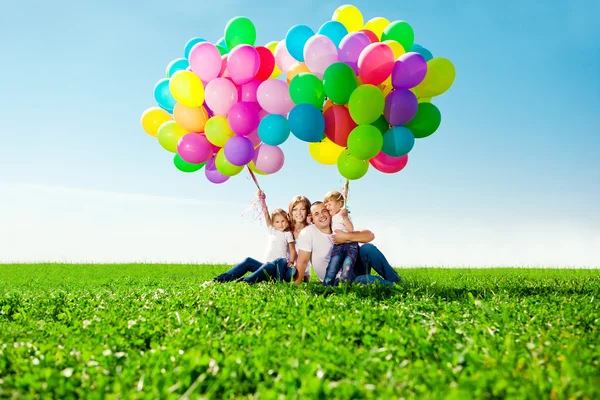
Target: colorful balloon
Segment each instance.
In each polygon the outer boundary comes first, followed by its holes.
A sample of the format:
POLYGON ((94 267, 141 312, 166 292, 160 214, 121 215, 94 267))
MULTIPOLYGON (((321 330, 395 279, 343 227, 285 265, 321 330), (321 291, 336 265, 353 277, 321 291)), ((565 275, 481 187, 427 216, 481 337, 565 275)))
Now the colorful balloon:
POLYGON ((379 42, 379 38, 378 37, 375 33, 371 31, 366 29, 363 29, 358 32, 364 33, 369 39, 371 43, 374 43, 379 42))
POLYGON ((383 112, 385 105, 385 99, 380 89, 375 86, 369 84, 365 84, 355 89, 350 97, 348 107, 352 119, 359 125, 370 124, 376 121, 383 112))
POLYGON ((240 102, 233 105, 229 111, 227 119, 229 126, 234 133, 240 136, 245 136, 257 129, 260 120, 257 108, 254 103, 248 102, 240 102))
POLYGON ((188 133, 181 137, 177 145, 177 152, 185 162, 196 164, 206 163, 213 155, 213 151, 210 144, 205 136, 197 133, 188 133))
POLYGON ((270 78, 274 72, 275 64, 275 59, 273 53, 267 47, 259 46, 255 48, 259 56, 259 67, 258 71, 255 76, 254 79, 261 82, 266 80, 270 78))
POLYGON ((159 144, 166 150, 173 153, 177 153, 177 145, 181 137, 182 137, 189 132, 180 126, 174 121, 165 121, 159 128, 157 136, 159 144))
POLYGON ((173 118, 168 112, 161 108, 157 107, 153 107, 144 111, 141 118, 141 124, 145 132, 151 136, 157 137, 160 126, 164 123, 173 119, 173 118))
POLYGON ((245 17, 235 17, 228 22, 225 28, 225 36, 224 36, 227 48, 233 50, 236 46, 246 44, 244 45, 254 46, 256 39, 256 29, 251 20, 245 17))
POLYGON ((451 61, 445 58, 434 58, 428 62, 428 69, 427 74, 422 82, 417 87, 420 98, 424 98, 438 96, 447 91, 453 84, 456 74, 455 68, 451 61))
POLYGON ((186 70, 189 66, 189 63, 187 59, 183 58, 179 58, 170 62, 167 67, 166 72, 166 77, 169 78, 176 72, 181 70, 182 71, 186 70))
POLYGON ((233 82, 232 82, 226 78, 215 78, 207 84, 205 92, 206 104, 215 115, 226 115, 232 106, 238 102, 238 92, 233 82))
POLYGON ((227 45, 224 37, 220 37, 215 44, 215 45, 220 51, 224 51, 221 54, 221 55, 226 54, 230 52, 230 48, 227 45))
POLYGON ((414 52, 418 53, 423 56, 426 61, 430 61, 433 57, 432 53, 427 49, 415 43, 410 50, 410 52, 414 52))
POLYGON ((348 138, 348 150, 351 155, 361 160, 368 160, 373 157, 374 157, 381 151, 383 144, 383 136, 377 128, 371 125, 360 125, 353 129, 348 138))
MULTIPOLYGON (((273 71, 269 78, 272 79, 276 78, 281 75, 282 71, 281 70, 278 66, 275 59, 275 49, 276 49, 279 42, 275 41, 273 41, 268 43, 264 46, 273 54, 275 65, 274 63, 273 71)), ((262 66, 262 58, 261 60, 261 68, 262 66)), ((291 56, 289 57, 293 59, 291 56)))
POLYGON ((386 154, 393 157, 399 157, 408 154, 414 146, 415 142, 415 138, 409 128, 399 126, 401 127, 394 127, 389 130, 383 136, 383 142, 384 140, 382 151, 386 154))
POLYGON ((238 87, 238 100, 241 101, 254 103, 258 106, 257 94, 258 88, 262 82, 256 79, 249 82, 238 87))
POLYGON ((268 174, 272 174, 278 172, 282 167, 284 163, 285 159, 283 151, 277 146, 270 146, 266 144, 261 144, 255 151, 254 157, 252 161, 257 169, 263 172, 268 174))
POLYGON ((249 45, 239 45, 230 51, 228 56, 227 69, 234 83, 239 85, 247 83, 254 79, 260 67, 260 58, 259 54, 255 48, 249 45))
POLYGON ((170 80, 169 78, 163 78, 157 82, 154 88, 154 97, 159 106, 163 109, 170 113, 172 113, 175 105, 177 102, 171 93, 169 88, 170 80))
POLYGON ((196 164, 192 164, 185 161, 177 154, 175 154, 173 161, 174 164, 177 169, 183 172, 188 173, 195 172, 199 170, 203 167, 204 167, 206 163, 196 164))
POLYGON ((333 42, 329 37, 323 35, 317 34, 308 39, 304 47, 303 55, 306 65, 310 70, 314 74, 321 79, 325 71, 329 66, 338 61, 338 51, 335 44, 333 42))
POLYGON ((289 85, 291 82, 298 74, 303 73, 309 73, 311 72, 304 62, 297 62, 291 66, 286 75, 286 80, 289 85))
POLYGON ((282 39, 276 46, 274 51, 275 61, 277 66, 281 71, 283 73, 287 73, 291 67, 293 65, 298 61, 291 56, 291 55, 287 49, 286 41, 282 39))
POLYGON ((406 53, 405 49, 403 48, 401 44, 393 40, 385 40, 387 41, 382 41, 382 43, 387 44, 392 50, 394 54, 394 60, 396 60, 401 56, 406 53))
POLYGON ((339 61, 346 63, 353 69, 356 75, 359 75, 358 62, 361 53, 371 42, 366 34, 359 32, 356 32, 347 34, 340 43, 338 53, 338 57, 339 61))
POLYGON ((294 106, 289 94, 289 85, 283 81, 274 79, 270 79, 261 83, 257 91, 257 99, 259 104, 263 109, 272 114, 276 114, 287 115, 294 106))
POLYGON ((325 133, 326 137, 336 144, 342 147, 346 147, 347 145, 348 138, 352 130, 357 126, 356 124, 350 115, 349 111, 346 107, 338 105, 334 105, 323 112, 325 124, 325 133))
POLYGON ((327 138, 325 138, 319 142, 314 142, 308 143, 309 152, 314 160, 321 164, 328 165, 336 165, 339 157, 340 153, 344 151, 343 147, 337 145, 327 138))
POLYGON ((196 38, 189 39, 184 48, 184 57, 189 60, 189 55, 191 51, 192 48, 197 44, 202 42, 206 42, 206 40, 198 37, 196 38))
POLYGON ((326 70, 323 76, 323 85, 326 96, 336 104, 347 104, 352 93, 357 87, 356 75, 350 66, 340 61, 329 66, 326 70))
POLYGON ((298 139, 308 142, 317 142, 322 139, 325 129, 325 123, 323 115, 319 109, 313 105, 309 104, 298 104, 290 112, 288 116, 288 122, 290 130, 298 139))
POLYGON ((182 127, 190 132, 203 132, 206 122, 209 118, 208 113, 203 106, 197 107, 189 107, 179 103, 177 103, 174 108, 173 115, 176 122, 182 127))
POLYGON ((355 32, 359 30, 363 27, 364 21, 363 17, 360 11, 357 7, 350 5, 344 5, 337 8, 334 12, 332 16, 332 21, 337 21, 341 23, 347 28, 348 32, 355 32))
POLYGON ((399 157, 395 157, 389 156, 382 151, 378 155, 368 161, 376 169, 381 172, 389 174, 396 173, 400 171, 406 167, 408 160, 408 154, 399 157))
POLYGON ((216 157, 212 157, 205 165, 205 175, 208 180, 212 183, 216 184, 220 184, 226 182, 230 177, 222 174, 218 171, 216 167, 215 162, 216 157))
POLYGON ((207 42, 200 42, 191 49, 189 56, 189 64, 193 72, 204 82, 209 82, 213 79, 219 76, 222 68, 222 56, 218 49, 214 44, 207 42))
POLYGON ((299 24, 294 26, 288 30, 285 39, 285 44, 288 51, 291 56, 298 61, 304 62, 304 48, 309 38, 315 35, 314 31, 306 25, 299 24))
POLYGON ((169 84, 169 88, 173 96, 177 102, 189 107, 198 107, 202 105, 204 101, 204 87, 199 77, 195 73, 188 71, 177 71, 171 78, 169 84))
POLYGON ((439 127, 441 123, 441 114, 438 108, 433 104, 424 102, 418 104, 418 109, 413 119, 404 125, 411 130, 415 138, 424 138, 429 136, 435 132, 439 127))
POLYGON ((290 98, 296 105, 301 104, 311 104, 320 109, 323 107, 325 92, 323 87, 323 83, 319 78, 312 74, 308 73, 302 73, 295 76, 291 82, 289 88, 290 98))
POLYGON ((391 22, 385 18, 381 17, 375 17, 370 20, 365 24, 363 29, 372 31, 380 40, 384 30, 391 22))
POLYGON ((228 161, 225 155, 224 149, 220 149, 215 158, 215 166, 218 171, 222 174, 226 176, 234 176, 238 174, 243 170, 243 166, 237 166, 228 161))
POLYGON ((261 119, 258 129, 258 135, 265 144, 273 146, 277 146, 283 143, 288 139, 290 132, 288 121, 284 116, 276 114, 270 114, 261 119))
POLYGON ((384 114, 386 119, 391 126, 399 126, 404 125, 414 118, 418 107, 418 102, 415 96, 411 91, 404 89, 400 90, 396 90, 390 93, 385 99, 385 105, 384 114))
POLYGON ((247 137, 239 136, 232 136, 227 142, 223 148, 225 157, 232 165, 237 166, 244 166, 252 160, 254 156, 254 147, 251 141, 247 137))
POLYGON ((214 116, 209 119, 206 124, 205 129, 205 134, 210 143, 214 144, 216 146, 223 147, 230 138, 235 135, 228 124, 227 117, 223 116, 214 116))
POLYGON ((369 166, 369 162, 365 160, 361 160, 351 155, 349 151, 346 150, 341 152, 338 158, 337 162, 338 170, 343 177, 350 180, 356 180, 361 178, 367 173, 369 166))
POLYGON ((427 63, 423 56, 418 53, 410 52, 399 57, 397 61, 394 64, 392 74, 392 84, 395 89, 409 89, 416 86, 422 82, 427 73, 427 63))
POLYGON ((318 34, 326 36, 332 41, 337 48, 344 37, 348 34, 348 30, 343 24, 338 21, 328 21, 322 25, 318 30, 318 34))
POLYGON ((412 27, 407 22, 403 21, 394 21, 387 26, 383 31, 382 40, 393 40, 401 44, 405 50, 407 49, 411 49, 414 42, 414 32, 412 27))
POLYGON ((378 42, 368 45, 361 53, 358 62, 359 73, 363 84, 379 85, 385 81, 391 74, 394 67, 394 54, 390 47, 383 43, 378 42))

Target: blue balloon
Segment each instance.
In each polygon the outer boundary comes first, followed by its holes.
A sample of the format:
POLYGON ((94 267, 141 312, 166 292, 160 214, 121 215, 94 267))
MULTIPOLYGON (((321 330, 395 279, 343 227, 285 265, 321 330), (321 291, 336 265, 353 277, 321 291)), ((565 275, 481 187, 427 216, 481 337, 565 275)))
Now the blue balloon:
POLYGON ((230 51, 231 50, 227 47, 224 36, 223 38, 222 36, 215 44, 224 48, 227 52, 228 54, 230 51))
POLYGON ((299 139, 306 142, 318 142, 322 140, 325 130, 325 121, 322 113, 318 108, 311 104, 300 104, 293 107, 288 116, 288 122, 291 132, 299 139))
POLYGON ((382 151, 386 154, 393 157, 399 157, 408 154, 414 146, 415 142, 415 138, 411 130, 402 126, 394 127, 388 130, 383 136, 384 141, 382 151))
POLYGON ((342 39, 348 34, 348 30, 343 24, 338 21, 331 20, 325 23, 319 28, 318 33, 322 35, 326 36, 331 39, 335 46, 339 48, 339 45, 342 39))
POLYGON ((315 35, 314 31, 309 27, 305 25, 296 25, 289 29, 286 35, 285 40, 286 47, 291 56, 298 61, 303 62, 304 60, 303 50, 306 43, 311 37, 315 35))
POLYGON ((258 136, 266 145, 277 146, 283 143, 288 139, 290 132, 288 121, 283 115, 273 114, 269 114, 260 121, 258 129, 258 136))
POLYGON ((414 52, 418 53, 424 57, 426 61, 430 61, 433 57, 432 53, 427 49, 418 44, 413 44, 413 45, 410 50, 410 52, 414 52))
POLYGON ((194 45, 198 44, 196 43, 206 42, 206 40, 202 38, 200 38, 196 37, 198 38, 193 38, 188 41, 185 46, 184 51, 184 56, 186 59, 189 58, 189 54, 194 45))
POLYGON ((189 67, 189 63, 187 59, 183 58, 179 58, 170 62, 167 67, 167 78, 170 78, 174 73, 178 71, 185 70, 189 67))
POLYGON ((169 88, 170 79, 164 78, 157 82, 154 88, 154 97, 160 107, 167 111, 172 114, 176 101, 172 95, 169 88))

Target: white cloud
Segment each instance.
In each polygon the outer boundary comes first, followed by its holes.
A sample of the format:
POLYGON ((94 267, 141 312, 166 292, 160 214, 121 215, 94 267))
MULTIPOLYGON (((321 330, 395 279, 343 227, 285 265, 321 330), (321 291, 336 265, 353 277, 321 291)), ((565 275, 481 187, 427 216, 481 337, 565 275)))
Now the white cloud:
MULTIPOLYGON (((131 193, 123 193, 29 184, 0 184, 0 262, 30 262, 47 261, 70 262, 151 262, 234 263, 248 256, 261 259, 266 237, 263 222, 240 216, 248 205, 242 202, 214 201, 131 193)), ((452 214, 399 216, 392 213, 385 216, 361 217, 357 224, 375 231, 376 243, 394 266, 519 266, 600 267, 600 227, 596 224, 570 220, 528 220, 522 217, 508 218, 499 215, 473 216, 452 214)))

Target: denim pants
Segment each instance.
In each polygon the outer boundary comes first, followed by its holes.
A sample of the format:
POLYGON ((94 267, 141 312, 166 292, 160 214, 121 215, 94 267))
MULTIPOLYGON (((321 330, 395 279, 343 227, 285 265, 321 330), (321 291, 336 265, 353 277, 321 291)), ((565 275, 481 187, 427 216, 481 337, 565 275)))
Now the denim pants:
POLYGON ((294 278, 295 272, 295 268, 288 268, 286 258, 280 258, 264 264, 252 258, 246 258, 246 259, 215 279, 221 282, 228 282, 238 280, 250 271, 250 275, 241 280, 249 283, 256 283, 269 280, 290 282, 294 278))
POLYGON ((378 282, 384 285, 391 285, 395 283, 400 283, 401 279, 397 272, 394 270, 385 257, 377 247, 371 244, 365 244, 359 247, 359 256, 353 268, 354 276, 354 283, 367 284, 378 282), (371 268, 377 272, 381 277, 375 276, 370 274, 371 268))

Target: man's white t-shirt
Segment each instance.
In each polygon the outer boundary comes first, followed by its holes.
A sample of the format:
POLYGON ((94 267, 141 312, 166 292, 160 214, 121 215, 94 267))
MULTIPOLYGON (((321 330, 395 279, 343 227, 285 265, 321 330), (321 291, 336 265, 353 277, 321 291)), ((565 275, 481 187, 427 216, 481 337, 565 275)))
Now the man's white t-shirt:
MULTIPOLYGON (((297 240, 296 247, 297 251, 302 251, 311 252, 311 263, 320 281, 323 281, 325 276, 326 270, 330 260, 334 243, 331 235, 326 234, 322 232, 314 225, 310 225, 301 230, 297 240)), ((310 276, 306 272, 304 276, 310 276)), ((310 271, 308 267, 306 271, 310 271)))
POLYGON ((289 244, 294 242, 293 234, 290 232, 281 232, 271 226, 268 229, 268 238, 267 247, 264 256, 263 262, 271 262, 279 258, 284 258, 289 261, 290 257, 289 244))
MULTIPOLYGON (((338 213, 332 216, 332 231, 335 232, 336 230, 340 230, 344 232, 348 232, 345 226, 344 225, 344 219, 339 211, 338 213)), ((348 214, 347 218, 351 221, 350 217, 348 214)))

